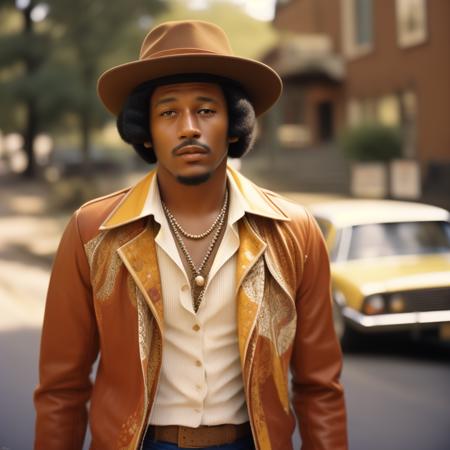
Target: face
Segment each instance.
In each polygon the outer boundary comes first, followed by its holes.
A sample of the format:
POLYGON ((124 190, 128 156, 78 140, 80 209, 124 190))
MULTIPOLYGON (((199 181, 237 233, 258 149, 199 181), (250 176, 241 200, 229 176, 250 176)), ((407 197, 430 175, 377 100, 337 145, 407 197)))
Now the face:
POLYGON ((157 87, 152 95, 150 105, 150 129, 152 137, 152 145, 158 161, 158 176, 172 177, 184 184, 199 184, 208 180, 216 173, 221 172, 225 173, 227 151, 230 140, 228 136, 228 121, 227 104, 222 90, 218 84, 200 82, 165 85, 157 87))

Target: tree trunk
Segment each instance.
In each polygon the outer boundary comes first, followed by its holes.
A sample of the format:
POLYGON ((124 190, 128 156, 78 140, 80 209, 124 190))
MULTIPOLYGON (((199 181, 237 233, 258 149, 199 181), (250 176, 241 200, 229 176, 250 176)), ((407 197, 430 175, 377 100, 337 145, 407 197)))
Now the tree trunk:
MULTIPOLYGON (((36 164, 34 148, 34 143, 37 132, 37 124, 38 118, 36 105, 36 101, 32 93, 30 95, 26 103, 26 119, 24 135, 24 149, 27 160, 27 165, 23 175, 28 178, 34 178, 36 175, 36 164)), ((35 5, 35 4, 32 0, 27 8, 23 9, 24 26, 23 31, 24 34, 28 39, 31 42, 33 38, 33 22, 31 18, 31 12, 35 5)), ((34 56, 29 54, 25 56, 26 76, 31 77, 37 70, 39 65, 34 56)))
POLYGON ((85 175, 90 176, 92 167, 91 164, 91 125, 91 116, 88 105, 82 109, 80 116, 81 138, 81 148, 82 154, 83 170, 85 175))
POLYGON ((79 56, 82 60, 87 61, 83 64, 82 71, 82 76, 84 92, 84 99, 80 113, 81 148, 83 160, 83 165, 84 175, 90 177, 92 170, 92 163, 91 159, 93 122, 93 103, 92 94, 95 84, 95 75, 97 71, 93 64, 87 62, 89 58, 84 54, 84 50, 81 46, 78 50, 79 56))
POLYGON ((27 102, 26 119, 26 125, 24 135, 24 150, 26 155, 27 161, 27 165, 23 174, 26 178, 34 178, 36 175, 36 162, 34 148, 34 143, 37 132, 37 114, 34 100, 30 100, 27 102))

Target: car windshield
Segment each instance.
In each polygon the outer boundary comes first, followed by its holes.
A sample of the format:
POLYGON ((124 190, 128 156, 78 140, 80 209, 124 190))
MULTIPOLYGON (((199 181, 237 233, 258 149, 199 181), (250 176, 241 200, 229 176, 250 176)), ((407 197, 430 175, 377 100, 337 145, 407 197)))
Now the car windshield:
POLYGON ((348 259, 358 259, 399 255, 405 255, 439 253, 450 251, 450 223, 444 222, 425 222, 384 223, 376 224, 368 224, 353 226, 352 231, 348 255, 348 259))

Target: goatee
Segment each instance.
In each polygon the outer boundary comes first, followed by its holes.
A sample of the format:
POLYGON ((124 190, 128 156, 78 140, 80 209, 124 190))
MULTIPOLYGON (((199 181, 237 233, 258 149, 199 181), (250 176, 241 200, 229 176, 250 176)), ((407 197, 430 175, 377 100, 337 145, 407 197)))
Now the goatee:
POLYGON ((176 177, 179 183, 189 186, 195 186, 204 183, 209 180, 211 176, 211 172, 206 172, 206 173, 198 175, 190 176, 184 176, 180 175, 176 177))

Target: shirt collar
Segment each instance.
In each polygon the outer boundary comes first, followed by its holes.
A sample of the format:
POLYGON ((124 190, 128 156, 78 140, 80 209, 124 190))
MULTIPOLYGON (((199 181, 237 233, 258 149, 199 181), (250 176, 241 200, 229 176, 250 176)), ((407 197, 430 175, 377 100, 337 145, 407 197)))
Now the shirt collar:
MULTIPOLYGON (((156 181, 156 170, 153 170, 135 185, 128 190, 124 197, 100 226, 99 230, 106 230, 118 227, 148 216, 152 215, 159 224, 163 213, 156 181)), ((282 210, 273 203, 266 191, 258 187, 245 177, 228 166, 227 173, 230 191, 230 204, 229 219, 230 223, 234 223, 247 213, 284 221, 290 220, 282 210)))
MULTIPOLYGON (((161 203, 161 199, 157 181, 157 177, 153 177, 148 190, 148 194, 143 207, 141 215, 143 217, 153 215, 155 221, 161 225, 167 223, 165 219, 165 214, 161 203)), ((229 203, 228 219, 227 221, 230 225, 235 223, 244 216, 246 212, 249 212, 245 200, 237 187, 236 182, 228 175, 229 194, 230 198, 229 203)))

